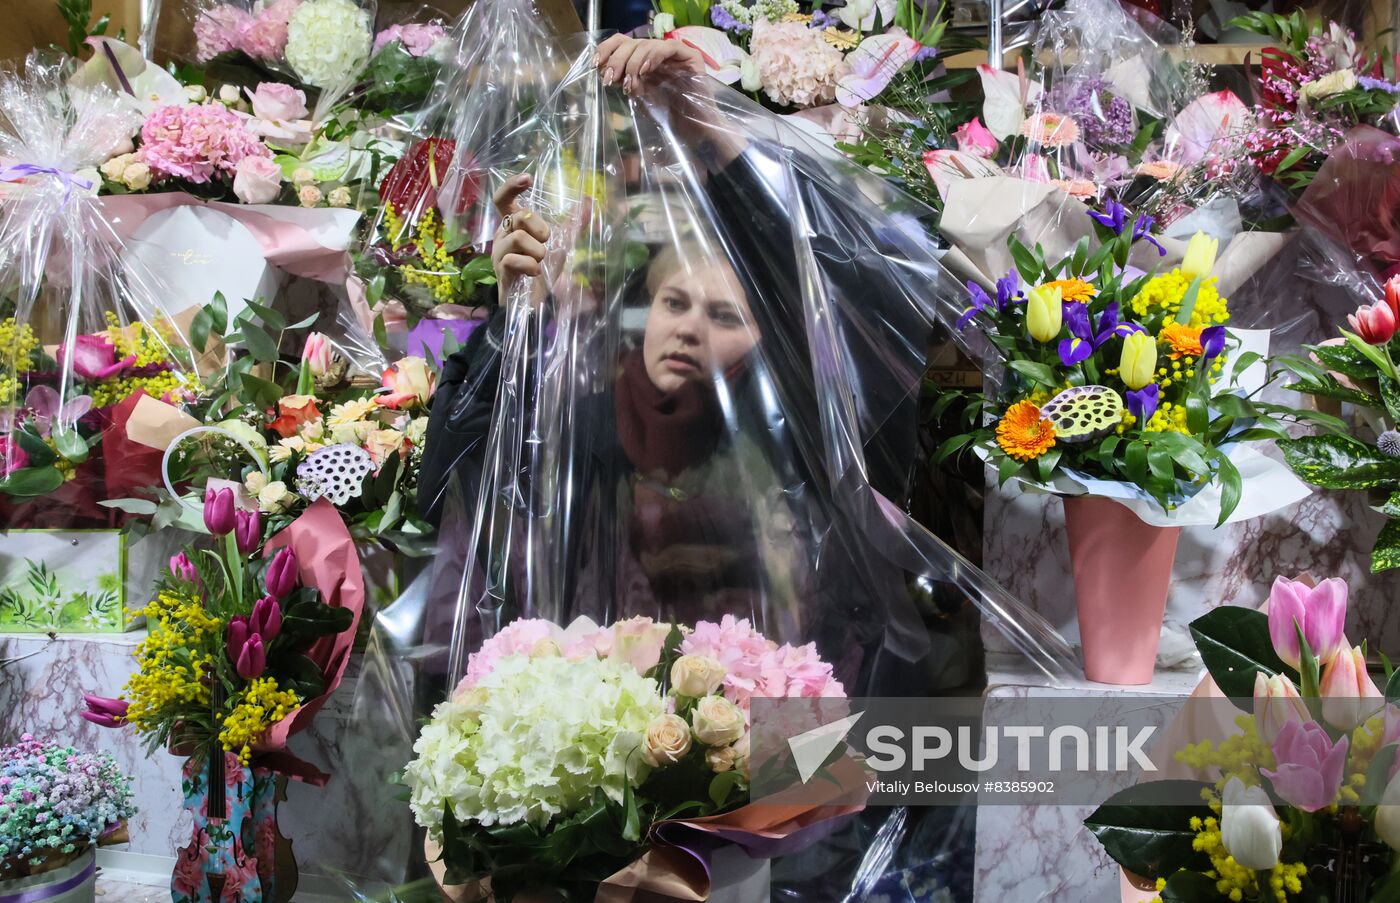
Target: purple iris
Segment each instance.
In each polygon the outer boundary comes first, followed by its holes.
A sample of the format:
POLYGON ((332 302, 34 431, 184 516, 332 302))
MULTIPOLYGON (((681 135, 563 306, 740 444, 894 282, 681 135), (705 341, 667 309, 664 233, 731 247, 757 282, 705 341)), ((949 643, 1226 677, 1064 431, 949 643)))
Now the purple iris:
POLYGON ((1134 332, 1143 331, 1137 324, 1119 322, 1119 302, 1108 303, 1100 316, 1096 331, 1091 323, 1087 306, 1081 302, 1072 302, 1064 305, 1064 320, 1072 336, 1061 341, 1058 349, 1060 358, 1065 366, 1073 366, 1087 359, 1097 349, 1114 336, 1125 336, 1134 332))
POLYGON ((971 304, 958 319, 955 325, 958 331, 962 331, 971 320, 980 312, 992 308, 992 300, 987 294, 976 282, 969 280, 966 285, 971 300, 971 304))
POLYGON ((1145 421, 1151 418, 1159 406, 1160 396, 1160 388, 1158 384, 1152 383, 1144 387, 1144 388, 1126 393, 1125 400, 1129 413, 1141 421, 1145 421))
POLYGON ((1144 214, 1137 218, 1132 236, 1134 242, 1144 239, 1157 248, 1160 256, 1165 256, 1166 250, 1154 236, 1150 233, 1150 229, 1153 224, 1153 219, 1150 215, 1144 214))
POLYGON ((1127 219, 1127 209, 1115 200, 1110 198, 1106 203, 1103 213, 1092 210, 1087 211, 1088 215, 1101 225, 1113 231, 1114 235, 1120 235, 1125 227, 1127 219))
POLYGON ((996 282, 997 296, 997 312, 1004 312, 1009 304, 1016 303, 1022 303, 1026 302, 1026 297, 1020 289, 1019 277, 1014 267, 1007 275, 996 282))
POLYGON ((1221 354, 1224 349, 1226 337, 1225 327, 1217 325, 1205 328, 1200 335, 1200 343, 1203 351, 1202 360, 1207 361, 1221 354))

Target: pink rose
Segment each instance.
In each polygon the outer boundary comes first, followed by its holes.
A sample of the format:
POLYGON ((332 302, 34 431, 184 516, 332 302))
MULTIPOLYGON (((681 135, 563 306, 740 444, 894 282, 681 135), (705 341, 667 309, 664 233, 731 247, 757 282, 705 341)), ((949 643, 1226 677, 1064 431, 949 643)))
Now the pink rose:
POLYGON ((243 158, 237 165, 232 187, 235 194, 243 204, 262 204, 271 203, 281 191, 281 168, 270 157, 250 157, 243 158))
POLYGON ((304 92, 289 85, 275 82, 262 82, 254 92, 245 88, 252 106, 253 115, 260 119, 274 121, 282 121, 304 119, 309 113, 304 92))
POLYGON ((401 25, 397 24, 390 26, 379 33, 374 40, 373 52, 378 53, 384 46, 393 41, 398 41, 409 55, 416 57, 422 57, 431 53, 435 47, 446 35, 445 29, 438 23, 430 23, 425 25, 415 24, 401 25))
POLYGON ((28 465, 29 461, 27 453, 15 442, 8 436, 0 435, 0 478, 7 478, 16 471, 22 469, 28 465))
MULTIPOLYGON (((72 371, 82 378, 100 380, 114 377, 135 364, 136 358, 134 354, 120 361, 116 360, 116 347, 103 333, 94 335, 81 335, 77 337, 71 350, 72 371)), ((57 358, 60 367, 66 367, 70 355, 67 348, 59 347, 57 358)))
POLYGON ((984 127, 977 116, 955 130, 955 137, 960 151, 985 159, 991 158, 996 154, 998 147, 998 142, 989 130, 984 127))

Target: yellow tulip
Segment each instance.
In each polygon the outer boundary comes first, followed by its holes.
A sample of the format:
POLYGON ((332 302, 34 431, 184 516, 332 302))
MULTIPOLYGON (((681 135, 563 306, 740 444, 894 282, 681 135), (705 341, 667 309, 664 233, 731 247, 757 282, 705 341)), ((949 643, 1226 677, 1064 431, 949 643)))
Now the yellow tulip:
POLYGON ((1151 336, 1143 332, 1134 332, 1125 337, 1120 365, 1120 378, 1131 390, 1138 390, 1152 382, 1156 367, 1157 357, 1156 341, 1151 336))
POLYGON ((1180 266, 1180 271, 1188 280, 1203 279, 1210 275, 1216 260, 1219 241, 1198 230, 1190 240, 1183 260, 1180 266))
POLYGON ((1061 330, 1063 319, 1062 291, 1060 287, 1036 286, 1027 292, 1027 329, 1034 340, 1044 343, 1053 341, 1061 330))

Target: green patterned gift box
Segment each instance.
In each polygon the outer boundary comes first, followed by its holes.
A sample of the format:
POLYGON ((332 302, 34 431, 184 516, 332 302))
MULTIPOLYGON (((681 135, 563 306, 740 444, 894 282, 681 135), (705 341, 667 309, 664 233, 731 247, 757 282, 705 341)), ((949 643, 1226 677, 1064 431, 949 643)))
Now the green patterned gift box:
POLYGON ((52 530, 36 529, 0 532, 0 632, 119 633, 138 626, 143 619, 127 609, 143 608, 162 564, 161 552, 170 544, 154 534, 138 538, 113 529, 52 530))

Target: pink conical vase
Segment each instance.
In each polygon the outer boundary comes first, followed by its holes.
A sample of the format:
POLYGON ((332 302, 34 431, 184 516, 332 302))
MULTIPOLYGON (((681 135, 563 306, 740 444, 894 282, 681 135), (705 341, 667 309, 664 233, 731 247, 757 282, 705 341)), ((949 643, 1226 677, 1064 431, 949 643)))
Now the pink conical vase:
POLYGON ((1064 498, 1065 519, 1075 587, 1085 674, 1091 681, 1119 685, 1144 685, 1152 680, 1180 527, 1158 527, 1144 523, 1128 508, 1110 499, 1088 496, 1064 498))

